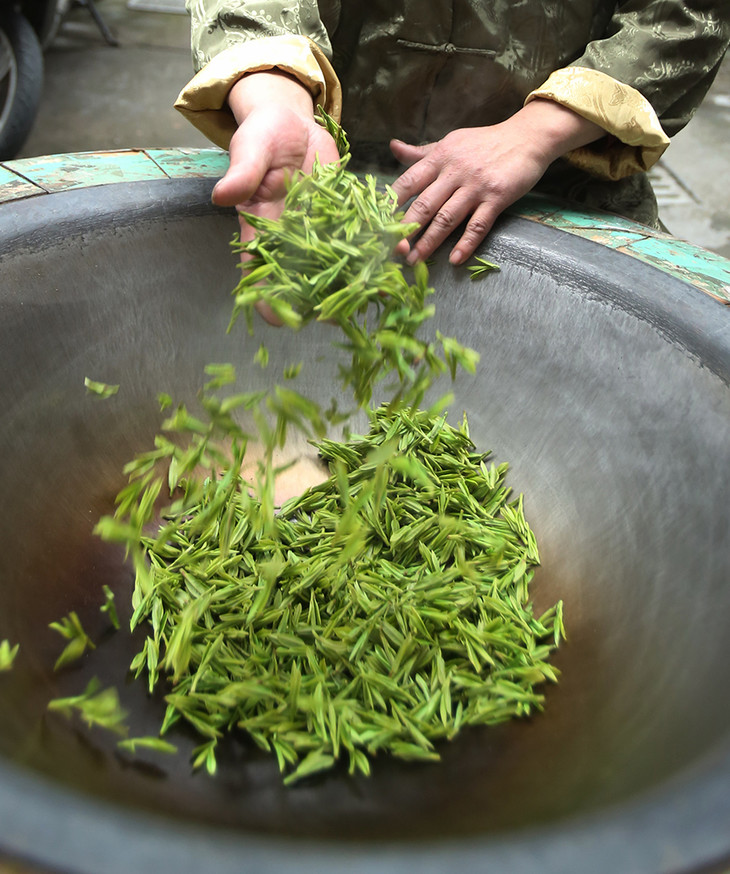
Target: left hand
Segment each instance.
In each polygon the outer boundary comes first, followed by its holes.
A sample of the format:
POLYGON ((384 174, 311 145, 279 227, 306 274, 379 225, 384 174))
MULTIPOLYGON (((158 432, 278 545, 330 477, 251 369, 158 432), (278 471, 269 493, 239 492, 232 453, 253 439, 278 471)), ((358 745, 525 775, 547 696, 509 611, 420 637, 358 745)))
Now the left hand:
POLYGON ((455 265, 465 262, 485 238, 500 213, 534 187, 552 161, 566 152, 599 138, 606 133, 603 129, 559 104, 537 98, 503 123, 485 127, 457 129, 439 141, 422 146, 414 146, 393 139, 391 149, 398 160, 410 167, 392 184, 400 205, 415 197, 405 213, 404 222, 418 222, 421 230, 412 245, 403 240, 395 251, 406 256, 410 264, 429 257, 462 222, 467 221, 464 231, 450 254, 450 262, 455 265))

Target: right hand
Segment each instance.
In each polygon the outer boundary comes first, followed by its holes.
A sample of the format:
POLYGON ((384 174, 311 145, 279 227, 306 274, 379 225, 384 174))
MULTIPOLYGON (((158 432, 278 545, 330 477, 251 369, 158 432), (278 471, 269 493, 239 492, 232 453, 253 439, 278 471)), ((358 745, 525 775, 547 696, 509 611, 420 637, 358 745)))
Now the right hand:
MULTIPOLYGON (((235 206, 239 211, 270 218, 278 218, 283 210, 287 179, 297 171, 311 172, 316 157, 322 164, 338 160, 339 154, 333 138, 314 118, 312 98, 308 90, 296 80, 284 73, 269 71, 246 75, 234 85, 229 95, 229 104, 239 124, 229 146, 230 162, 228 170, 213 190, 213 202, 221 206, 235 206)), ((244 243, 253 238, 254 231, 240 215, 241 239, 244 243)), ((276 323, 271 313, 261 309, 262 315, 269 321, 276 323)))

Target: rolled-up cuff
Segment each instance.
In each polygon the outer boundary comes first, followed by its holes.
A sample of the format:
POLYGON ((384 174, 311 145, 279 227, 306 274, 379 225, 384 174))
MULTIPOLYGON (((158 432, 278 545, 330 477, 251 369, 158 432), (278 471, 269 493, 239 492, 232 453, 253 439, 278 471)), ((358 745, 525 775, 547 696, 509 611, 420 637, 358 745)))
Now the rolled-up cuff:
POLYGON ((328 59, 316 43, 300 35, 285 35, 252 40, 231 46, 217 55, 193 77, 181 92, 174 104, 176 109, 217 146, 227 149, 237 126, 235 119, 227 103, 228 94, 235 83, 247 73, 278 69, 295 77, 311 92, 316 105, 321 105, 326 112, 338 121, 341 116, 342 95, 340 83, 328 59))
POLYGON ((617 180, 648 169, 657 162, 669 144, 669 139, 663 130, 654 109, 641 93, 600 71, 577 66, 556 70, 543 85, 529 94, 525 104, 536 98, 550 99, 566 107, 603 128, 609 136, 566 154, 565 159, 580 169, 605 179, 617 180))

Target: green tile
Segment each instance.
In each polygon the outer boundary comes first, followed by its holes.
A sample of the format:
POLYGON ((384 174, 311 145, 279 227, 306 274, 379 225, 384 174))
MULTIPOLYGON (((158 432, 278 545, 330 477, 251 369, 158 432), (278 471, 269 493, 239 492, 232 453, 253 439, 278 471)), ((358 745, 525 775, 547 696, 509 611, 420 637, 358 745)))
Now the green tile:
POLYGON ((675 277, 724 302, 730 303, 730 260, 695 245, 621 217, 597 211, 583 211, 563 206, 537 195, 527 195, 512 206, 509 211, 517 215, 592 241, 642 261, 675 277))
POLYGON ((227 171, 229 164, 229 157, 227 152, 215 149, 181 149, 150 149, 146 150, 149 157, 171 178, 192 177, 208 177, 219 178, 227 171))
POLYGON ((26 179, 9 169, 4 165, 0 164, 0 203, 8 202, 14 200, 45 193, 43 189, 35 185, 26 179))
POLYGON ((641 225, 621 217, 598 211, 585 211, 559 204, 538 195, 527 195, 517 202, 510 211, 524 218, 589 239, 613 249, 621 248, 656 232, 641 225))
POLYGON ((522 197, 506 210, 507 213, 520 217, 539 221, 543 221, 558 211, 556 204, 552 201, 548 201, 542 196, 529 194, 522 197))
POLYGON ((29 158, 6 162, 5 167, 20 174, 37 185, 50 192, 115 183, 165 178, 165 174, 161 169, 144 151, 130 150, 104 152, 86 152, 29 158))
POLYGON ((694 244, 671 237, 646 238, 633 244, 630 248, 631 254, 655 265, 692 284, 723 301, 730 303, 730 260, 694 244))

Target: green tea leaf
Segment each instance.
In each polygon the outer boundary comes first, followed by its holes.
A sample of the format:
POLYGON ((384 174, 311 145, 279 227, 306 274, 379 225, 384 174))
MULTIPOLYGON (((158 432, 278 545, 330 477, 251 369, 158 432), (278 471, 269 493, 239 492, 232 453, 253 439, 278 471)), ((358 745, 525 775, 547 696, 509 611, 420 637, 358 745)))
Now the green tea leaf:
POLYGON ((118 392, 120 385, 113 385, 102 382, 95 381, 87 377, 83 380, 88 394, 92 394, 103 399, 106 399, 114 395, 118 392))
POLYGON ((72 611, 60 621, 50 623, 49 627, 57 632, 69 642, 59 656, 54 666, 55 671, 79 659, 87 650, 92 650, 96 647, 84 630, 78 616, 75 611, 72 611))
POLYGON ((142 736, 123 740, 118 742, 118 747, 134 754, 140 749, 150 750, 167 754, 174 754, 178 751, 176 746, 158 737, 150 736, 142 736))
POLYGON ((103 590, 105 597, 105 602, 100 609, 102 613, 106 613, 113 627, 118 630, 120 626, 116 609, 114 592, 106 585, 103 585, 103 590))
POLYGON ((82 695, 52 699, 47 705, 49 710, 58 712, 70 719, 76 712, 89 727, 100 727, 118 734, 126 734, 128 729, 125 724, 127 713, 120 706, 117 690, 112 687, 103 690, 98 679, 92 677, 82 695))
POLYGON ((12 646, 10 645, 9 641, 4 639, 5 640, 0 641, 0 672, 11 670, 15 659, 19 650, 19 643, 12 646))
POLYGON ((472 280, 475 279, 480 278, 487 273, 500 270, 499 266, 480 257, 475 257, 476 264, 468 267, 472 280))

